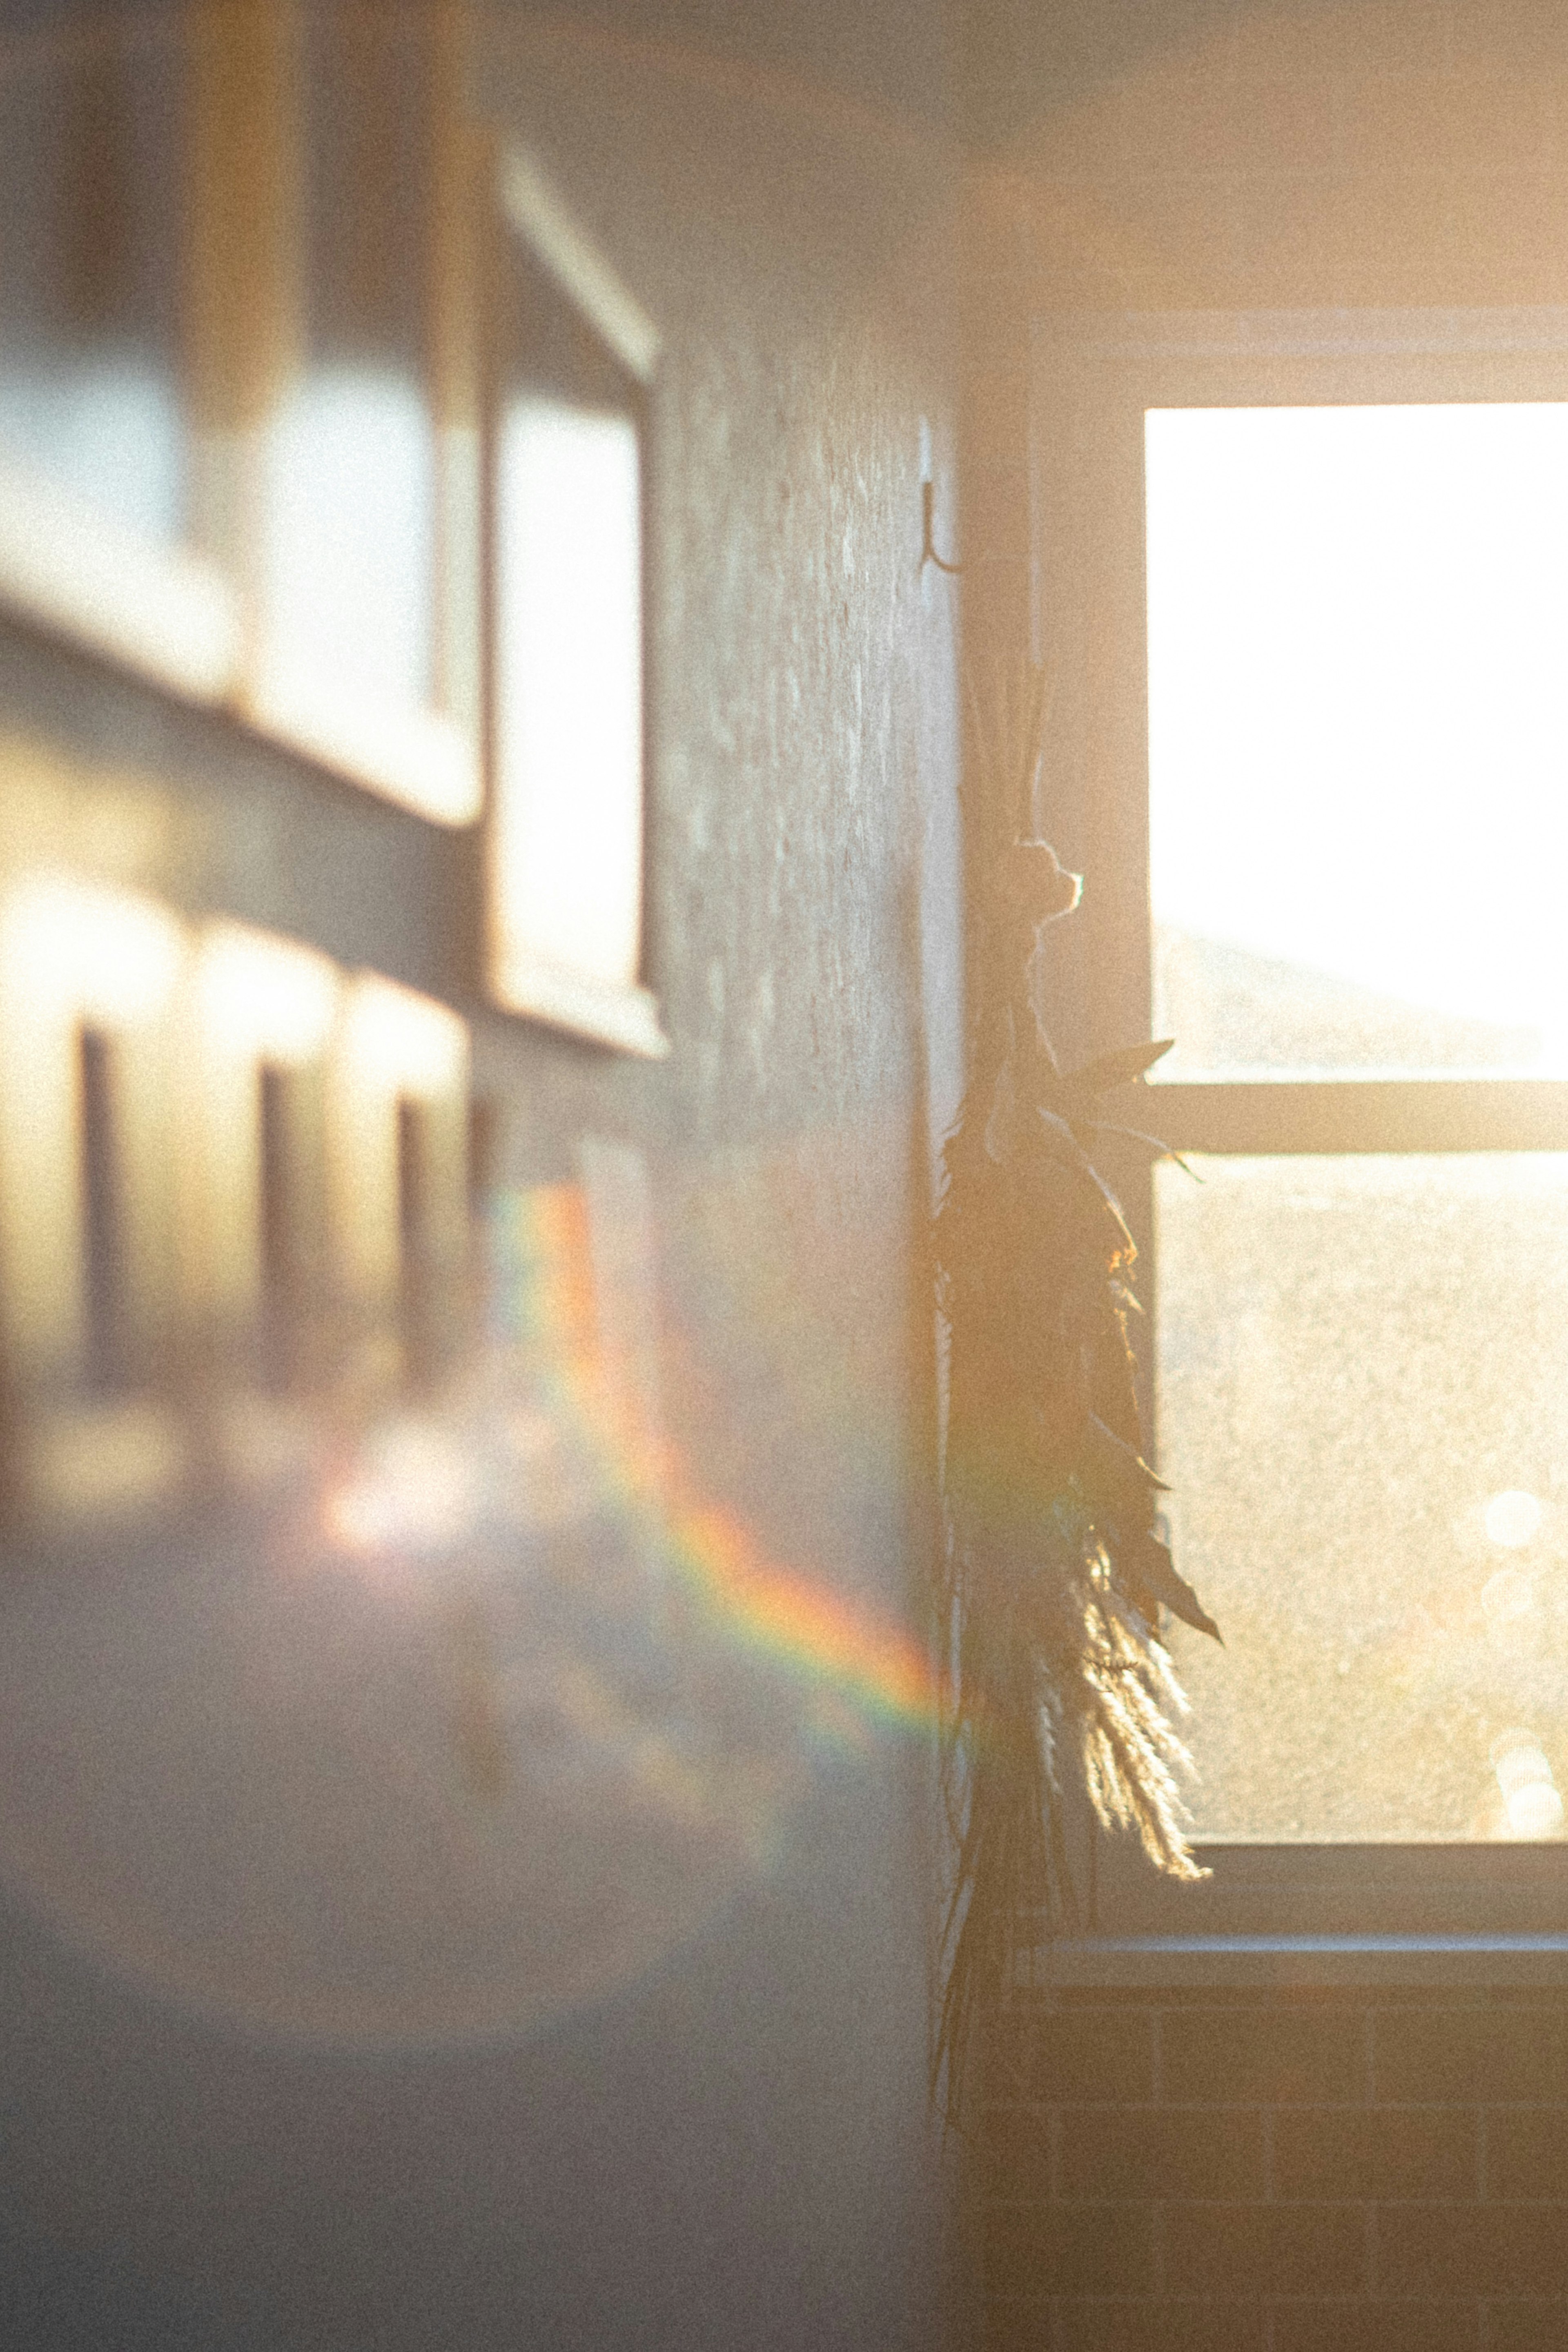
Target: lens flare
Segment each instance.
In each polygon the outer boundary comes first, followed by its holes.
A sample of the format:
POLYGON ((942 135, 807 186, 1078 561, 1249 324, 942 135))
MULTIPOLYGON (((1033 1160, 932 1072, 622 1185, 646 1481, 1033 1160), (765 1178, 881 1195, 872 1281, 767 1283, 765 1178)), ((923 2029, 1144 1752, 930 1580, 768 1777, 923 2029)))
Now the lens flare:
POLYGON ((742 1516, 706 1496, 674 1447, 637 1426, 635 1413, 607 1381, 597 1341, 586 1202, 580 1187, 564 1185, 503 1196, 493 1212, 497 1278, 496 1307, 505 1337, 544 1344, 554 1370, 560 1408, 587 1438, 607 1499, 643 1523, 668 1572, 697 1595, 734 1641, 853 1701, 871 1717, 892 1727, 922 1729, 938 1719, 942 1688, 922 1642, 892 1616, 833 1589, 821 1576, 773 1560, 742 1516))
POLYGON ((1539 1531, 1542 1518, 1542 1507, 1535 1496, 1525 1490, 1512 1489, 1498 1493, 1487 1504, 1483 1517, 1486 1532, 1490 1540, 1503 1549, 1521 1549, 1529 1544, 1539 1531))
POLYGON ((1554 1783, 1552 1767, 1533 1734, 1524 1729, 1507 1730, 1492 1742, 1490 1755, 1503 1802, 1504 1835, 1524 1840, 1552 1838, 1561 1834, 1564 1820, 1563 1801, 1554 1783))
POLYGON ((472 1458, 452 1437, 433 1425, 404 1418, 375 1433, 353 1474, 328 1490, 322 1516, 329 1538, 342 1549, 356 1554, 408 1553, 424 1556, 452 1552, 473 1529, 480 1503, 472 1458))

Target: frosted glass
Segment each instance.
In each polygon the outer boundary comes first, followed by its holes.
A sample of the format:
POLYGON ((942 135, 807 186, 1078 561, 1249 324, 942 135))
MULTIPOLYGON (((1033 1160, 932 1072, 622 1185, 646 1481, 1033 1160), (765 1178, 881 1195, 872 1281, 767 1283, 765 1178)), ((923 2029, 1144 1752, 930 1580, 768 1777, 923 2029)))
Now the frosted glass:
POLYGON ((1568 1067, 1568 929, 1560 921, 1560 876, 1568 848, 1568 676, 1560 654, 1568 624, 1568 404, 1478 404, 1153 411, 1146 417, 1151 845, 1157 1030, 1178 1040, 1158 1079, 1269 1070, 1568 1067))
POLYGON ((1176 1627, 1172 1645, 1195 1708, 1187 1731, 1200 1773, 1191 1797, 1200 1833, 1269 1839, 1484 1838, 1560 1834, 1568 1780, 1568 1156, 1476 1154, 1424 1158, 1207 1159, 1156 1171, 1156 1412, 1178 1562, 1221 1624, 1223 1650, 1176 1627))

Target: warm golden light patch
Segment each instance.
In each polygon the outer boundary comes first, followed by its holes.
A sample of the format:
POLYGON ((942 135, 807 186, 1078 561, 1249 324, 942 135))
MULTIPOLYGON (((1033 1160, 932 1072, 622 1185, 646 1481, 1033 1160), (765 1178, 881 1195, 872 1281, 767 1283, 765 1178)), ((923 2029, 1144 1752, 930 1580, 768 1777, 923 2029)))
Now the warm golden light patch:
MULTIPOLYGON (((183 1476, 190 1449, 172 1395, 195 1367, 256 1343, 266 1302, 268 1247, 310 1283, 309 1316, 397 1316, 413 1264, 435 1294, 461 1266, 466 1241, 467 1030, 459 1017, 436 1002, 373 973, 344 974, 321 952, 225 918, 193 927, 150 896, 41 867, 16 873, 0 889, 0 1351, 25 1426, 16 1452, 25 1501, 45 1514, 93 1517, 155 1501, 183 1476), (285 1132, 264 1136, 267 1091, 285 1074, 306 1089, 285 1132), (267 1218, 302 1219, 304 1231, 267 1237, 267 1218), (274 1170, 268 1202, 267 1149, 298 1163, 274 1170)), ((225 1474, 250 1478, 298 1454, 298 1433, 238 1379, 237 1360, 227 1390, 205 1399, 209 1435, 225 1474)))

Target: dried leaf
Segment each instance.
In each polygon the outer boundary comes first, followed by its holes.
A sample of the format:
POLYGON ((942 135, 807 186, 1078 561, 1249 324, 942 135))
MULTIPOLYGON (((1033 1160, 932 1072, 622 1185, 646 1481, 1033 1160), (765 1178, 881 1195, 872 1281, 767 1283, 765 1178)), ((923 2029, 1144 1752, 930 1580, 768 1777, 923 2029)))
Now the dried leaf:
POLYGON ((1224 1643, 1217 1623, 1205 1612, 1194 1590, 1175 1569, 1169 1547, 1150 1530, 1129 1542, 1118 1555, 1118 1569, 1123 1570, 1129 1591, 1136 1584, 1193 1629, 1224 1643))
POLYGON ((1085 1485, 1095 1496, 1103 1496, 1110 1502, 1145 1502, 1151 1492, 1169 1493, 1170 1489, 1144 1459, 1137 1449, 1114 1433, 1092 1411, 1085 1416, 1082 1458, 1082 1473, 1085 1485))
POLYGON ((1068 1106, 1090 1107, 1104 1094, 1142 1078, 1150 1068, 1174 1048, 1175 1039, 1167 1039, 1151 1044, 1124 1047, 1100 1056, 1074 1071, 1062 1074, 1053 1088, 1051 1108, 1060 1110, 1068 1106))

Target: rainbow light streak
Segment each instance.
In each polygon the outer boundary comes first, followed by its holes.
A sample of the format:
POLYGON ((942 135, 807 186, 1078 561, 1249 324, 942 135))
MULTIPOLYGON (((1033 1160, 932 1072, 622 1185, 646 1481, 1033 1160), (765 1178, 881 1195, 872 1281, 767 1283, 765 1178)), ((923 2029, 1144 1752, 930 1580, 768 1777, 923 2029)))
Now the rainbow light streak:
POLYGON ((898 1622, 831 1590, 819 1578, 768 1559, 740 1517, 703 1498, 673 1446, 652 1438, 641 1421, 637 1398, 600 1344, 595 1312, 586 1199, 580 1186, 564 1184, 502 1197, 494 1213, 497 1338, 541 1349, 557 1402, 586 1441, 605 1486, 622 1510, 645 1523, 663 1557, 740 1642, 800 1674, 835 1687, 883 1726, 925 1730, 942 1718, 944 1688, 919 1641, 898 1622))

